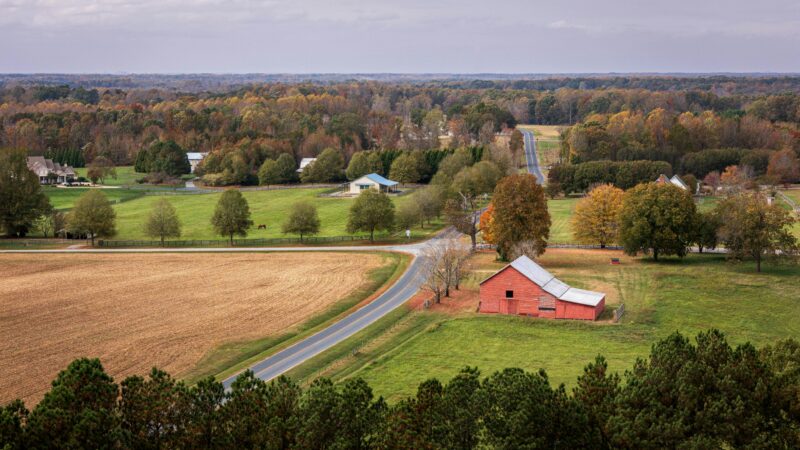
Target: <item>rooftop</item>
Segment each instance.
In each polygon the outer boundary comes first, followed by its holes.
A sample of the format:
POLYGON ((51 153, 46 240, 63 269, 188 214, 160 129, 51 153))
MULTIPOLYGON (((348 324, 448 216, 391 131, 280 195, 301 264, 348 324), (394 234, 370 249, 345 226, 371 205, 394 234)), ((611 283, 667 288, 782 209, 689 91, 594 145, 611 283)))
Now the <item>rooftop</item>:
POLYGON ((510 266, 527 278, 538 285, 544 290, 559 299, 564 301, 591 306, 595 306, 601 302, 605 296, 603 293, 580 289, 571 287, 557 278, 545 269, 526 256, 523 255, 516 259, 509 265, 497 272, 501 272, 510 266))

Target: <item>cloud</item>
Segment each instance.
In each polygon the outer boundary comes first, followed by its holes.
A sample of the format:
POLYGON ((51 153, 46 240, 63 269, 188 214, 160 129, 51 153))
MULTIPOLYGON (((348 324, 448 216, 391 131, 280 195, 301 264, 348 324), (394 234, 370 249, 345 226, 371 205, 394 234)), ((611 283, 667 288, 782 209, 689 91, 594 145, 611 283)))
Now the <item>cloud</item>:
POLYGON ((0 71, 98 71, 300 71, 468 71, 563 72, 576 71, 675 70, 800 69, 800 2, 789 0, 763 0, 733 5, 729 0, 673 0, 665 4, 633 0, 572 0, 568 3, 539 0, 509 0, 502 5, 486 0, 155 0, 0 0, 0 41, 15 43, 0 47, 0 71), (537 59, 521 58, 527 48, 536 49, 537 59))

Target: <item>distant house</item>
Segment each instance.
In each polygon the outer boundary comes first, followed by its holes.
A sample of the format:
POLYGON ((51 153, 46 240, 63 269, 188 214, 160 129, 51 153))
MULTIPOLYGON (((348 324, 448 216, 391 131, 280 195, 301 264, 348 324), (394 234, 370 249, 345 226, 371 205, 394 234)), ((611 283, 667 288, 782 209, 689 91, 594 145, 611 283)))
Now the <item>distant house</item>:
POLYGON ((355 180, 350 183, 350 194, 358 194, 362 191, 368 189, 374 189, 383 192, 391 192, 395 191, 398 184, 398 182, 387 179, 375 173, 370 173, 372 174, 365 175, 355 180))
POLYGON ((539 265, 526 256, 521 256, 505 267, 480 283, 480 301, 479 312, 484 313, 494 313, 558 319, 596 320, 604 310, 605 302, 605 294, 571 287, 559 280, 539 265))
POLYGON ((677 175, 675 175, 670 178, 663 174, 662 174, 657 178, 656 183, 661 184, 671 184, 676 186, 684 190, 689 191, 690 189, 688 185, 677 175))
POLYGON ((76 178, 76 174, 73 168, 68 165, 63 165, 41 156, 33 156, 27 158, 27 167, 37 175, 41 184, 61 184, 73 182, 76 178))
POLYGON ((299 167, 296 171, 298 173, 302 173, 305 168, 310 164, 314 162, 318 158, 302 158, 299 167))
POLYGON ((187 158, 189 162, 191 167, 190 172, 193 173, 195 172, 196 168, 208 153, 194 152, 187 152, 187 158))

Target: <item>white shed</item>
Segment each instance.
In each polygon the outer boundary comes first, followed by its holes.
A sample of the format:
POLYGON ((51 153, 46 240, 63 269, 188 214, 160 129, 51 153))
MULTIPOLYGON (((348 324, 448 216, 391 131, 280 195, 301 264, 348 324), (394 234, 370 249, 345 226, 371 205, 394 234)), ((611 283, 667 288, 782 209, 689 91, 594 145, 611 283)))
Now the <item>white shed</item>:
POLYGON ((316 161, 317 158, 302 158, 299 167, 296 171, 298 173, 302 173, 307 166, 315 161, 316 161))
POLYGON ((197 166, 208 153, 194 152, 187 152, 187 158, 190 164, 191 169, 190 170, 191 173, 194 173, 197 166))
POLYGON ((397 182, 389 180, 375 173, 365 175, 355 180, 350 183, 350 194, 358 194, 362 191, 368 189, 375 189, 384 192, 392 192, 396 190, 397 182))

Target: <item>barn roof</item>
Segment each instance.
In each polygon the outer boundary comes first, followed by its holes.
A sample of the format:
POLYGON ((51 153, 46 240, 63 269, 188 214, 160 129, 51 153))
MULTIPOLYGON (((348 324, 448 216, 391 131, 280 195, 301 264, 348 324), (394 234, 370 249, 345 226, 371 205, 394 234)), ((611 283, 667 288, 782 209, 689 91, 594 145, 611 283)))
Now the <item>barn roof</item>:
POLYGON ((207 153, 195 152, 187 152, 187 159, 192 160, 202 160, 206 154, 207 153))
POLYGON ((384 186, 394 186, 398 184, 398 182, 386 179, 386 178, 376 173, 372 173, 364 176, 366 178, 374 182, 384 186))
POLYGON ((595 306, 601 302, 605 296, 603 293, 585 290, 571 287, 557 278, 545 269, 526 256, 523 255, 516 259, 510 264, 482 282, 482 284, 490 279, 495 275, 510 267, 514 268, 524 276, 558 299, 569 302, 592 306, 595 306))

